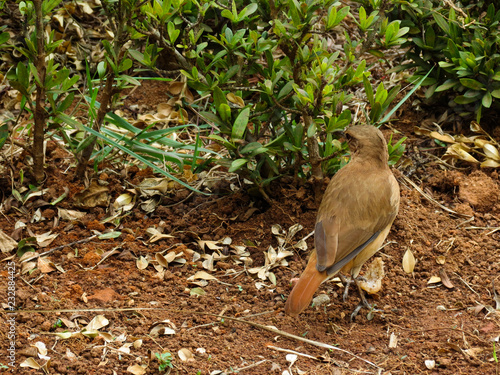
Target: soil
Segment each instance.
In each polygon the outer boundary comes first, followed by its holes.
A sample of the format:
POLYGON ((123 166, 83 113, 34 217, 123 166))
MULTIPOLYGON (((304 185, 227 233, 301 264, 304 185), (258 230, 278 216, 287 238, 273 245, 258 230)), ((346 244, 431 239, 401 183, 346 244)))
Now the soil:
MULTIPOLYGON (((157 208, 148 214, 137 205, 125 215, 108 221, 116 198, 152 175, 151 171, 132 168, 120 172, 100 165, 96 186, 104 187, 104 206, 87 209, 78 206, 85 186, 73 181, 72 159, 54 144, 48 146, 46 191, 22 205, 10 198, 10 182, 5 184, 0 229, 16 241, 49 232, 59 234, 49 246, 37 249, 39 254, 52 249, 44 261, 29 267, 10 251, 2 254, 0 301, 4 309, 0 337, 0 363, 8 366, 9 330, 15 329, 15 367, 2 370, 18 374, 44 373, 42 369, 19 366, 30 358, 42 366, 48 360, 39 356, 40 343, 46 345, 50 374, 125 374, 142 364, 145 374, 159 374, 157 354, 171 352, 171 374, 285 374, 343 374, 360 373, 383 374, 493 374, 499 371, 494 344, 500 336, 499 301, 493 288, 500 274, 499 249, 500 219, 499 178, 496 170, 479 170, 463 165, 461 169, 448 169, 429 157, 430 141, 412 134, 419 115, 406 109, 392 129, 384 129, 387 139, 394 130, 408 138, 405 157, 412 168, 400 167, 393 170, 401 185, 401 207, 385 245, 377 255, 386 264, 382 290, 369 298, 377 310, 369 312, 364 308, 352 322, 349 316, 360 300, 353 289, 344 303, 342 285, 336 280, 322 284, 316 295, 327 294, 328 303, 308 308, 297 319, 285 316, 283 306, 292 287, 292 279, 300 275, 313 244, 313 235, 306 238, 307 250, 301 250, 298 241, 313 231, 318 204, 311 185, 283 181, 274 185, 271 194, 273 205, 251 195, 240 180, 228 174, 198 176, 202 191, 210 195, 194 194, 175 186, 162 196, 157 208), (285 231, 297 223, 304 227, 283 245, 290 254, 284 263, 271 269, 277 285, 248 271, 266 265, 266 251, 281 247, 271 227, 278 225, 285 231), (62 339, 61 332, 80 332, 94 318, 103 315, 109 323, 97 328, 103 334, 78 334, 62 339), (252 322, 334 347, 343 351, 313 345, 245 322, 252 322), (8 315, 8 281, 14 264, 15 313, 8 315), (417 260, 412 273, 403 271, 403 255, 409 250, 417 260), (60 208, 84 212, 84 217, 67 220, 61 217, 60 208), (172 250, 185 263, 173 262, 161 269, 172 250), (122 232, 117 238, 101 239, 95 236, 114 231, 122 232), (150 227, 167 236, 152 241, 150 227), (49 204, 68 190, 68 197, 55 205, 49 204), (412 180, 430 200, 407 181, 412 180), (290 353, 299 354, 293 365, 290 353)), ((125 106, 137 103, 151 107, 162 94, 162 82, 146 84, 127 99, 125 106)), ((27 169, 25 156, 19 156, 9 164, 14 176, 27 169)))

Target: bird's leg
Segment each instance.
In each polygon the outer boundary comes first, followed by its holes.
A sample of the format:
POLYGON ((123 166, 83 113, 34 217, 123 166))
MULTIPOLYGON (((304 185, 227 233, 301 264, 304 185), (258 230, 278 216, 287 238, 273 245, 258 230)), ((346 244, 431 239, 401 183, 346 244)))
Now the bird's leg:
POLYGON ((364 280, 364 278, 362 277, 356 277, 358 278, 354 278, 354 283, 356 284, 360 298, 360 302, 351 315, 350 319, 353 321, 359 312, 363 307, 365 307, 371 312, 372 312, 383 311, 375 309, 374 305, 371 304, 367 301, 366 296, 364 291, 361 287, 359 283, 360 280, 364 280))
POLYGON ((350 277, 348 278, 343 275, 340 273, 338 274, 345 289, 344 288, 343 297, 343 301, 344 303, 347 299, 350 284, 351 284, 354 282, 352 278, 350 277))

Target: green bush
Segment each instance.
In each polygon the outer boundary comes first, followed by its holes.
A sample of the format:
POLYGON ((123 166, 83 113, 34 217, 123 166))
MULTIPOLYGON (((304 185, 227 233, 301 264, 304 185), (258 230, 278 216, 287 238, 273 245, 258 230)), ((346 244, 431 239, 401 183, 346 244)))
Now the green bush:
POLYGON ((367 50, 382 56, 385 49, 400 45, 409 29, 401 26, 399 21, 387 22, 382 11, 374 10, 368 15, 363 7, 356 12, 334 0, 244 1, 197 2, 193 0, 158 0, 144 5, 132 25, 139 35, 147 35, 150 44, 139 50, 130 50, 131 55, 145 66, 150 68, 154 62, 163 52, 175 57, 190 87, 211 100, 193 108, 203 121, 211 126, 213 131, 209 139, 223 146, 225 156, 220 162, 229 168, 256 183, 261 191, 274 179, 285 174, 292 174, 297 178, 320 177, 339 169, 346 146, 337 141, 337 133, 352 122, 353 91, 363 84, 369 99, 370 110, 365 121, 376 125, 399 91, 399 85, 388 91, 382 84, 374 91, 371 86, 370 74, 363 55, 367 50), (346 21, 354 21, 358 28, 350 37, 343 29, 346 21), (332 47, 333 40, 342 39, 342 49, 332 47))
POLYGON ((403 20, 402 24, 410 28, 411 38, 403 45, 409 48, 407 55, 412 61, 397 68, 402 69, 417 68, 410 81, 414 82, 434 68, 433 72, 422 84, 427 86, 426 98, 447 98, 451 107, 462 116, 469 116, 475 114, 479 123, 484 109, 497 109, 500 96, 500 57, 499 53, 500 39, 500 12, 493 3, 482 1, 467 1, 448 3, 432 0, 417 0, 409 3, 398 2, 391 12, 391 17, 403 20))
MULTIPOLYGON (((194 168, 198 156, 210 152, 204 147, 208 141, 222 146, 218 162, 255 183, 262 194, 267 197, 265 189, 271 181, 283 175, 293 175, 296 179, 319 178, 336 171, 345 161, 346 146, 337 140, 337 134, 353 121, 352 109, 364 99, 357 94, 364 88, 368 102, 362 105, 363 121, 378 126, 400 90, 399 86, 389 87, 380 82, 374 90, 369 66, 364 58, 367 52, 384 59, 384 52, 405 42, 409 27, 398 20, 389 21, 384 14, 385 3, 372 1, 365 7, 352 9, 335 0, 217 0, 127 0, 119 2, 102 0, 102 13, 108 20, 113 36, 101 43, 105 52, 103 61, 89 63, 86 74, 87 91, 83 97, 89 109, 89 124, 81 124, 65 112, 73 98, 66 93, 74 89, 74 76, 68 75, 68 69, 51 63, 52 56, 44 67, 39 48, 25 50, 27 59, 9 72, 10 83, 20 89, 29 105, 30 90, 35 86, 40 92, 38 103, 47 101, 54 107, 47 116, 74 152, 80 162, 77 174, 81 177, 91 153, 95 161, 112 154, 115 147, 136 158, 141 151, 143 163, 164 163, 168 171, 182 170, 186 153, 154 152, 162 133, 167 138, 171 132, 153 133, 155 129, 137 130, 123 119, 104 114, 110 111, 117 94, 126 85, 139 83, 131 77, 150 69, 160 76, 171 76, 174 70, 180 72, 190 88, 197 92, 197 100, 178 103, 196 116, 197 144, 188 148, 178 142, 172 148, 192 149, 194 153, 189 160, 194 168), (47 70, 47 77, 55 77, 52 81, 35 84, 39 67, 47 70), (105 128, 110 123, 134 134, 131 139, 105 128), (65 126, 81 137, 73 140, 66 135, 65 126), (133 65, 131 58, 142 64, 141 70, 133 65), (98 104, 98 88, 104 91, 98 104)), ((50 22, 51 14, 61 6, 60 0, 53 0, 47 3, 36 18, 30 1, 20 3, 29 22, 50 22)), ((48 53, 63 41, 50 38, 45 44, 43 53, 48 53)), ((391 160, 396 161, 405 146, 391 144, 391 160)), ((28 47, 37 42, 36 27, 27 43, 28 47)), ((160 142, 168 148, 172 142, 160 142)))

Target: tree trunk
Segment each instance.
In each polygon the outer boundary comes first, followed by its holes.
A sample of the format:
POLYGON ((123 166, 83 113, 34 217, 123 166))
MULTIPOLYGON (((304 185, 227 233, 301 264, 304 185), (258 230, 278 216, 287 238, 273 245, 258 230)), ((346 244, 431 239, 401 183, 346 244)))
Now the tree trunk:
POLYGON ((46 74, 44 39, 44 33, 42 7, 42 0, 33 0, 36 19, 36 28, 37 54, 35 58, 35 64, 41 83, 36 82, 36 93, 34 119, 33 144, 32 152, 33 154, 33 170, 34 176, 37 182, 41 182, 44 177, 44 141, 46 112, 44 107, 45 97, 45 88, 44 86, 46 74))

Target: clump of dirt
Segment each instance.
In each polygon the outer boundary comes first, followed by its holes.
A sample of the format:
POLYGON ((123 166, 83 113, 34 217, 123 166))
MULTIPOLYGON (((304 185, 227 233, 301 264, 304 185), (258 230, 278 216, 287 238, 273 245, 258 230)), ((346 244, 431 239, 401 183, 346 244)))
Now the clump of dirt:
POLYGON ((498 186, 498 183, 481 171, 475 171, 466 178, 462 179, 459 185, 459 198, 467 202, 472 206, 481 210, 485 210, 490 209, 498 203, 500 195, 500 190, 498 186))

